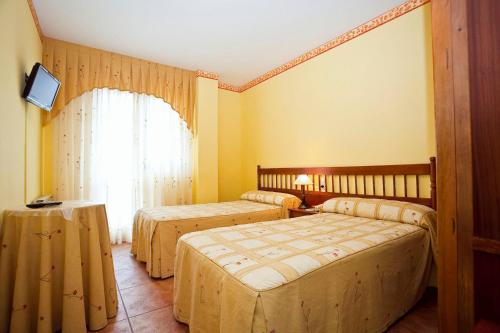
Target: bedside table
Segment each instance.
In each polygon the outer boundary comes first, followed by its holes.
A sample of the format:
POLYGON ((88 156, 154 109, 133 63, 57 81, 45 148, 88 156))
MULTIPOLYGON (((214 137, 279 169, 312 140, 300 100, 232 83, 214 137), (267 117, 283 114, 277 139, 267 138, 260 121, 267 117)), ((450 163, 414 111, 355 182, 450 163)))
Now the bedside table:
POLYGON ((320 213, 319 211, 314 211, 313 208, 304 209, 296 208, 288 208, 289 218, 292 218, 301 216, 312 215, 320 213))

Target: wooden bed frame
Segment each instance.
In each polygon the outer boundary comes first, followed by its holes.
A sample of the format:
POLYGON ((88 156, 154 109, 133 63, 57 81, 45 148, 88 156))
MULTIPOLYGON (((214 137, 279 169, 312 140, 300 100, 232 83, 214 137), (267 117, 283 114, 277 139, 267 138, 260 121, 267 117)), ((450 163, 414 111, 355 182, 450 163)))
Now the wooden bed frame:
POLYGON ((262 168, 259 164, 257 168, 258 190, 285 192, 301 197, 301 188, 293 183, 298 175, 305 174, 311 178, 313 185, 306 186, 306 196, 309 203, 314 205, 322 203, 330 198, 350 196, 396 200, 411 202, 425 205, 436 209, 436 158, 431 156, 429 164, 414 164, 367 166, 333 167, 308 167, 286 168, 262 168))

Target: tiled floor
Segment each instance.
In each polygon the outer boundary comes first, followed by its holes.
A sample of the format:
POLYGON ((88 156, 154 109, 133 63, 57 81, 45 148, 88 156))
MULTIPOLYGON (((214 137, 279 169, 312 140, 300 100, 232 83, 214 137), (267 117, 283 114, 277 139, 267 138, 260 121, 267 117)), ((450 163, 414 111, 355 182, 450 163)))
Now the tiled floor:
MULTIPOLYGON (((118 315, 110 321, 107 327, 97 332, 157 332, 168 333, 189 332, 188 327, 176 321, 172 315, 173 278, 162 280, 149 278, 144 264, 137 262, 129 253, 130 248, 129 243, 113 247, 113 255, 117 282, 119 290, 120 301, 118 315)), ((437 304, 435 291, 429 290, 416 307, 392 326, 387 332, 392 333, 418 333, 437 332, 437 304)))
POLYGON ((176 321, 172 315, 173 282, 172 278, 163 280, 157 279, 151 279, 148 275, 145 268, 145 264, 137 262, 130 253, 130 244, 123 244, 118 246, 113 246, 113 254, 115 273, 118 286, 120 300, 118 314, 115 318, 111 319, 106 327, 98 332, 121 332, 125 333, 134 332, 160 332, 168 333, 189 332, 188 327, 176 321))

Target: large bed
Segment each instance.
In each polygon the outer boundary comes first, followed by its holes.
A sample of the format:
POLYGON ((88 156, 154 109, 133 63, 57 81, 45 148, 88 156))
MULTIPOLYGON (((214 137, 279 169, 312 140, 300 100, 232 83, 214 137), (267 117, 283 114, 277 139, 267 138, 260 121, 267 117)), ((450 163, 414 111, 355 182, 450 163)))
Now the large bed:
MULTIPOLYGON (((335 192, 335 174, 332 178, 331 193, 328 186, 321 192, 314 184, 309 196, 312 202, 331 196, 322 206, 320 214, 288 219, 213 229, 187 234, 179 239, 175 264, 174 313, 176 319, 189 325, 192 332, 381 332, 410 309, 420 298, 428 283, 433 264, 436 214, 433 208, 435 201, 435 183, 434 164, 425 165, 369 167, 341 171, 355 172, 356 182, 366 182, 366 173, 377 170, 382 173, 383 184, 374 184, 372 193, 368 192, 366 184, 350 185, 349 176, 344 177, 344 192, 335 192), (423 198, 421 176, 429 176, 429 198, 423 198), (395 175, 401 176, 403 198, 398 195, 398 184, 395 175), (416 177, 415 189, 410 190, 409 184, 410 174, 416 177), (393 180, 392 195, 388 193, 389 178, 393 180), (377 186, 382 186, 381 194, 377 195, 377 186)), ((282 169, 297 174, 304 170, 282 169)), ((259 185, 265 177, 265 172, 259 176, 259 185)), ((286 172, 272 168, 273 173, 286 172)), ((323 182, 311 172, 313 179, 323 182)), ((295 188, 287 188, 293 194, 295 188)))
POLYGON ((147 271, 151 277, 162 278, 172 277, 174 270, 174 262, 177 239, 186 233, 213 228, 281 219, 288 216, 288 208, 295 208, 300 204, 300 200, 295 196, 290 194, 268 191, 249 191, 241 195, 241 200, 229 202, 157 207, 137 210, 134 220, 131 252, 135 255, 137 260, 145 262, 147 271))

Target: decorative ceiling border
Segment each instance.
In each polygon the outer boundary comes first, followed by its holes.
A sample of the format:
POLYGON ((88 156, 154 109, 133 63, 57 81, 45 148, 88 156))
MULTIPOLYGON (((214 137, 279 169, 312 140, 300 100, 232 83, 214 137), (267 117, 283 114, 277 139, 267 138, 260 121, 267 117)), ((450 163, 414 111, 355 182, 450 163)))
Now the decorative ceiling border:
POLYGON ((226 90, 239 93, 241 92, 241 87, 236 86, 220 81, 219 80, 218 87, 220 89, 226 90))
POLYGON ((219 88, 237 92, 242 92, 251 88, 294 67, 314 58, 319 55, 328 51, 366 33, 418 8, 431 1, 432 0, 409 0, 404 3, 363 24, 351 30, 320 46, 305 53, 282 65, 256 78, 241 86, 235 86, 221 82, 219 82, 219 88))
MULTIPOLYGON (((309 60, 368 32, 418 8, 430 2, 432 0, 409 0, 404 3, 363 24, 303 54, 280 66, 265 73, 241 86, 236 86, 220 81, 218 83, 218 88, 239 93, 243 92, 263 82, 284 72, 309 60)), ((34 22, 41 40, 43 40, 43 34, 34 5, 32 0, 27 0, 34 22)), ((198 70, 195 76, 215 80, 219 80, 219 75, 216 73, 198 70)))
POLYGON ((217 73, 209 72, 201 70, 197 70, 196 73, 196 77, 201 77, 209 79, 217 80, 219 79, 219 75, 217 73))
MULTIPOLYGON (((219 76, 217 73, 209 72, 201 70, 197 70, 196 73, 196 77, 201 77, 209 79, 218 80, 219 80, 219 76)), ((221 89, 228 90, 234 92, 240 92, 240 87, 235 86, 224 82, 219 81, 218 84, 218 88, 221 89)))
POLYGON ((43 41, 43 37, 44 37, 39 20, 37 15, 36 10, 32 1, 33 0, 27 0, 28 5, 32 16, 40 39, 41 40, 43 41))

